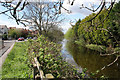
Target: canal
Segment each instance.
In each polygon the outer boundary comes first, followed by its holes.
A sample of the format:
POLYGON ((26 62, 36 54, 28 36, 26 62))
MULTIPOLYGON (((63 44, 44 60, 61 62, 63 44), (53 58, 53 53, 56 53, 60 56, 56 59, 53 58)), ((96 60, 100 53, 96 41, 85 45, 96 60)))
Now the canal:
POLYGON ((94 74, 97 70, 101 71, 96 75, 94 76, 97 77, 98 77, 98 78, 103 75, 110 78, 119 78, 120 76, 120 59, 112 65, 110 66, 106 66, 109 64, 114 61, 116 57, 114 56, 100 56, 100 53, 96 51, 91 50, 76 44, 75 43, 71 41, 67 41, 65 38, 62 43, 62 55, 65 60, 73 65, 77 66, 75 67, 79 69, 79 70, 77 71, 82 72, 82 69, 85 68, 86 68, 88 72, 93 72, 94 74), (104 66, 105 68, 102 71, 102 69, 104 66))

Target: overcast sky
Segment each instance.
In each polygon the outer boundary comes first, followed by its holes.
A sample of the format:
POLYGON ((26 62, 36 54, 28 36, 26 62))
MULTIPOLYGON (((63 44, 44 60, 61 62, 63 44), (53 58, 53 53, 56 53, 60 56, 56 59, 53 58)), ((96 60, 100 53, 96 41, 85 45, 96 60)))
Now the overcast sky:
MULTIPOLYGON (((69 23, 71 22, 69 21, 73 21, 75 23, 78 19, 82 19, 86 17, 84 16, 87 16, 93 12, 88 11, 90 10, 84 9, 80 9, 80 7, 83 3, 85 5, 83 6, 91 7, 91 4, 94 4, 94 7, 96 7, 100 4, 100 0, 75 0, 74 4, 72 7, 69 3, 68 0, 64 0, 63 5, 63 7, 64 7, 72 12, 73 13, 68 14, 67 11, 66 12, 63 8, 62 10, 62 14, 64 15, 65 19, 65 20, 61 25, 61 26, 63 29, 65 33, 68 29, 69 28, 71 27, 69 23)), ((4 15, 0 15, 0 25, 7 25, 9 27, 23 27, 23 25, 17 25, 17 24, 14 20, 8 19, 8 17, 4 15)), ((4 9, 4 8, 0 6, 0 12, 5 10, 4 9)), ((109 2, 111 0, 105 0, 109 2)), ((56 0, 51 0, 54 1, 56 0)), ((32 0, 34 1, 36 0, 32 0)), ((71 1, 73 0, 69 0, 71 1)))

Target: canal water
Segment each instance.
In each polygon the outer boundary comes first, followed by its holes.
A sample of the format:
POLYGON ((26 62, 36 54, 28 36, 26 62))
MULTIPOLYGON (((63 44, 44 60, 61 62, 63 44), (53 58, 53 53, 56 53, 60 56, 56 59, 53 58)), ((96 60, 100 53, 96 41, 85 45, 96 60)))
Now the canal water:
POLYGON ((87 68, 88 72, 93 72, 94 74, 97 70, 101 71, 96 75, 95 76, 95 77, 99 77, 103 75, 110 78, 119 78, 120 76, 120 59, 112 65, 110 66, 106 66, 109 64, 114 61, 116 57, 114 56, 100 56, 100 53, 96 51, 91 50, 76 44, 71 41, 67 41, 65 38, 62 43, 62 55, 65 60, 73 65, 77 66, 75 67, 79 69, 79 72, 81 72, 83 68, 87 68), (102 71, 101 69, 105 66, 105 67, 102 71))

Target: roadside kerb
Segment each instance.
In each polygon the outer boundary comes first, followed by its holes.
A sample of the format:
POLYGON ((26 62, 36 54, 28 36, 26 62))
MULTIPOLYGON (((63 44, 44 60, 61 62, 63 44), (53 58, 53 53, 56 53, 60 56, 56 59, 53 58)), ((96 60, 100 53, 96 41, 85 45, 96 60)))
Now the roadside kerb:
POLYGON ((2 69, 2 65, 7 57, 8 53, 9 54, 15 43, 13 43, 11 47, 8 49, 7 50, 0 58, 0 69, 2 69))

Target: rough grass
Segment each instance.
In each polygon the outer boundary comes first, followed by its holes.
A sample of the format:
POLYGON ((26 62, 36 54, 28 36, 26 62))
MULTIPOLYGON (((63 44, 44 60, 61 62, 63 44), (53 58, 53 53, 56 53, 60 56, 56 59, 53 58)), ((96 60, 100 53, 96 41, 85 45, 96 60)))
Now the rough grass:
POLYGON ((27 46, 26 42, 18 42, 20 43, 15 43, 14 47, 13 48, 9 54, 8 55, 8 56, 5 61, 2 67, 2 78, 27 78, 32 77, 32 74, 30 73, 32 73, 29 67, 28 66, 29 62, 27 61, 27 57, 26 53, 27 55, 26 50, 27 46))

